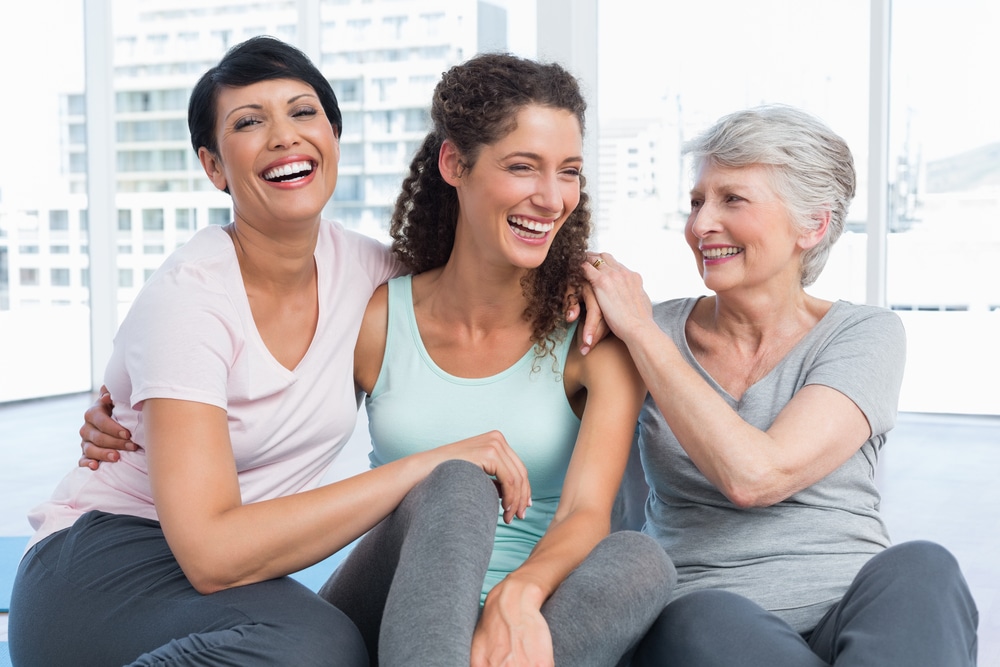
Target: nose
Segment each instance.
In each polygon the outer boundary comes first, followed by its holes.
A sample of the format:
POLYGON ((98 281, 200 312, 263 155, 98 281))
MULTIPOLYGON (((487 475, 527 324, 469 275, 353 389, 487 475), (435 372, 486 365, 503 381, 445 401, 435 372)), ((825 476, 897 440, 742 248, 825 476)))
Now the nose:
POLYGON ((531 201, 540 208, 548 212, 555 213, 560 213, 563 209, 563 197, 558 175, 554 173, 547 173, 539 176, 536 182, 536 189, 531 201))
POLYGON ((688 232, 693 236, 700 239, 720 230, 719 213, 718 208, 713 206, 708 201, 704 201, 697 207, 693 206, 688 218, 687 225, 688 232))
POLYGON ((298 143, 298 134, 292 119, 283 116, 279 116, 272 122, 270 131, 269 146, 272 150, 277 150, 290 148, 298 143))

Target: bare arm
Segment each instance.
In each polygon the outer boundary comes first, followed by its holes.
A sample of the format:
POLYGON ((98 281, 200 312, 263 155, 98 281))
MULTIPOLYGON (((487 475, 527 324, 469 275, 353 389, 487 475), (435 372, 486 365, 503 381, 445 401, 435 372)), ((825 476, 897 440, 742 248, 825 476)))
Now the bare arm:
POLYGON ((682 447, 702 473, 736 505, 743 507, 772 505, 819 481, 846 461, 871 436, 870 427, 863 413, 847 396, 829 387, 810 385, 799 391, 765 432, 745 422, 683 358, 673 342, 653 321, 651 304, 642 287, 641 277, 604 254, 606 262, 599 271, 591 266, 584 267, 602 305, 610 328, 623 338, 651 394, 682 447))
POLYGON ((637 416, 646 391, 621 341, 610 337, 584 357, 575 347, 567 364, 567 381, 574 376, 587 393, 586 406, 556 513, 546 532, 523 565, 511 573, 489 593, 474 640, 473 665, 499 664, 504 659, 511 659, 513 664, 528 664, 528 660, 551 652, 551 638, 540 610, 543 603, 609 532, 611 511, 629 454, 637 416))
MULTIPOLYGON (((224 410, 205 404, 167 399, 146 400, 142 410, 147 432, 146 448, 154 500, 164 533, 182 569, 197 590, 207 593, 285 575, 317 562, 356 539, 395 509, 404 496, 438 464, 457 457, 456 447, 444 447, 414 455, 336 483, 305 492, 250 504, 242 503, 224 410)), ((477 462, 488 474, 507 475, 505 461, 495 459, 492 443, 463 444, 463 458, 477 462)))

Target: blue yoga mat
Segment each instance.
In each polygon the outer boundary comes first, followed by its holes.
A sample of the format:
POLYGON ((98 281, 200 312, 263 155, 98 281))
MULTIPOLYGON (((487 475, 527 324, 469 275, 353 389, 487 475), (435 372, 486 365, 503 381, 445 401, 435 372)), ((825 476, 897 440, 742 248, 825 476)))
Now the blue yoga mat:
POLYGON ((5 640, 4 642, 0 642, 0 667, 12 667, 8 649, 8 644, 5 640))
MULTIPOLYGON (((5 536, 0 538, 0 612, 8 612, 14 578, 16 573, 17 567, 29 538, 25 536, 19 536, 11 537, 5 536)), ((6 656, 6 646, 2 655, 6 656)), ((8 663, 0 662, 0 667, 8 663)))

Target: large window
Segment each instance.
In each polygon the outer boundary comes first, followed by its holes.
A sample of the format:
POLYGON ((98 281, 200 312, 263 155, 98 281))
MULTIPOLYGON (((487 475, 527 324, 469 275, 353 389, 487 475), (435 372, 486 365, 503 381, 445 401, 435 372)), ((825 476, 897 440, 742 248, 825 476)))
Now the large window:
POLYGON ((757 0, 712 0, 664 5, 662 21, 638 21, 645 3, 638 0, 599 0, 600 173, 596 185, 600 245, 641 270, 651 295, 658 299, 705 292, 681 235, 690 173, 678 157, 679 144, 728 111, 778 101, 802 107, 826 120, 853 147, 860 188, 849 215, 848 231, 835 246, 826 270, 811 291, 824 298, 866 302, 869 276, 868 201, 871 187, 888 188, 886 305, 898 311, 908 331, 908 360, 900 406, 905 411, 1000 414, 1000 392, 984 391, 978 376, 995 377, 1000 370, 995 341, 1000 339, 1000 125, 994 119, 998 93, 991 86, 1000 48, 992 35, 1000 21, 1000 10, 992 3, 964 0, 949 4, 945 21, 940 3, 929 0, 900 0, 891 7, 889 182, 869 183, 869 51, 871 3, 865 0, 757 0))
MULTIPOLYGON (((869 47, 871 6, 887 0, 715 0, 659 4, 644 0, 597 0, 599 29, 582 51, 598 56, 590 132, 597 141, 585 167, 598 225, 594 243, 640 270, 655 300, 704 291, 680 232, 687 210, 688 166, 678 157, 681 143, 725 113, 768 101, 799 105, 825 119, 854 149, 861 184, 845 233, 813 291, 820 297, 866 301, 871 281, 868 196, 873 187, 889 191, 886 302, 902 316, 908 331, 909 361, 901 408, 918 411, 1000 413, 1000 393, 980 391, 976 376, 1000 374, 1000 219, 1000 126, 993 118, 998 95, 990 84, 1000 52, 991 30, 1000 23, 1000 8, 980 0, 954 0, 944 16, 937 0, 897 0, 892 9, 889 158, 889 177, 869 184, 869 47)), ((1 88, 19 93, 0 109, 8 131, 4 154, 32 156, 29 169, 22 160, 0 161, 0 362, 4 378, 0 402, 90 388, 88 302, 110 298, 122 318, 135 292, 164 255, 202 227, 231 221, 231 201, 208 182, 186 140, 186 103, 191 84, 235 42, 260 31, 303 41, 287 11, 292 4, 323 30, 309 52, 335 86, 345 108, 340 181, 326 214, 373 235, 381 235, 402 174, 429 121, 417 91, 430 88, 449 64, 477 52, 477 7, 495 0, 302 0, 296 3, 190 2, 199 16, 224 15, 225 23, 186 18, 184 3, 172 3, 170 13, 140 12, 140 3, 112 2, 112 32, 89 41, 113 49, 106 116, 89 120, 84 75, 83 12, 102 5, 81 0, 0 4, 0 59, 13 64, 49 45, 28 67, 0 68, 1 88), (111 173, 88 174, 87 130, 111 119, 111 173), (116 193, 114 207, 102 220, 88 213, 87 186, 91 179, 116 193), (110 265, 90 267, 87 249, 109 228, 110 265), (90 293, 93 283, 115 294, 90 293)), ((534 34, 534 11, 552 0, 494 1, 508 12, 506 34, 489 38, 529 57, 559 36, 534 34)), ((576 31, 572 20, 557 29, 576 31)))
MULTIPOLYGON (((86 232, 82 227, 86 198, 71 194, 70 179, 85 179, 86 165, 82 152, 84 102, 82 4, 81 0, 56 0, 44 3, 0 4, 0 90, 4 90, 0 113, 0 125, 6 128, 0 174, 0 280, 0 402, 46 395, 84 391, 90 388, 89 322, 85 296, 73 279, 84 277, 86 232)), ((5 441, 15 442, 18 434, 12 433, 5 441)))
POLYGON ((1000 414, 1000 394, 978 378, 995 378, 1000 372, 1000 233, 1000 126, 995 117, 1000 96, 994 84, 1000 49, 995 33, 1000 23, 1000 5, 978 0, 958 0, 948 3, 946 12, 933 0, 901 0, 893 4, 892 37, 890 164, 890 222, 893 228, 888 239, 887 299, 898 312, 907 327, 909 355, 902 402, 914 411, 1000 414))
MULTIPOLYGON (((827 0, 761 0, 750 3, 737 0, 713 0, 665 5, 662 21, 637 21, 645 4, 639 0, 600 0, 598 59, 600 128, 599 173, 596 182, 598 213, 598 244, 641 271, 653 299, 705 293, 682 234, 691 182, 688 164, 680 160, 681 145, 726 113, 764 103, 785 103, 801 107, 823 118, 852 145, 859 170, 860 192, 849 216, 853 229, 864 230, 867 144, 869 2, 861 0, 834 2, 827 0), (817 25, 825 35, 837 35, 837 43, 855 45, 850 48, 818 48, 817 25)), ((823 296, 864 301, 864 233, 849 233, 841 240, 815 289, 823 296)))

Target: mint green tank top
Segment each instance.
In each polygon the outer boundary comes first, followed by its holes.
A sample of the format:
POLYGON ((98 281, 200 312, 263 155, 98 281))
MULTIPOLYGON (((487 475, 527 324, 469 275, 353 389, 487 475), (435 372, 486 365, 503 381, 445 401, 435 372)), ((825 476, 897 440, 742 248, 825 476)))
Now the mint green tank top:
POLYGON ((515 519, 510 526, 504 523, 499 508, 494 550, 482 591, 482 601, 494 585, 523 563, 545 531, 554 515, 580 424, 567 399, 561 376, 576 326, 571 325, 564 339, 556 344, 553 356, 538 357, 534 347, 508 369, 487 378, 461 378, 447 373, 434 363, 422 342, 414 315, 411 276, 403 276, 388 282, 388 330, 385 354, 379 378, 366 402, 372 446, 370 460, 373 467, 419 452, 494 430, 500 431, 527 467, 533 498, 524 520, 515 519))

